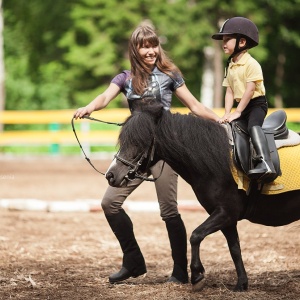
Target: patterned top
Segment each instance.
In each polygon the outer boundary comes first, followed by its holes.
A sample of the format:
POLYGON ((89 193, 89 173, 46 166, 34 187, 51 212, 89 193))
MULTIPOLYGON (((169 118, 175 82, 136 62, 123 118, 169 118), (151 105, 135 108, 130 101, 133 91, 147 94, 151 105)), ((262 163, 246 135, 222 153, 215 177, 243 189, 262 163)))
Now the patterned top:
POLYGON ((132 87, 131 71, 126 70, 114 77, 111 82, 115 84, 119 87, 126 97, 128 101, 130 109, 131 107, 131 101, 136 100, 142 99, 144 97, 154 97, 155 99, 163 104, 164 109, 169 110, 171 106, 172 99, 172 95, 175 90, 184 84, 184 80, 180 74, 176 73, 175 72, 174 77, 170 77, 170 76, 162 72, 156 67, 155 67, 150 76, 148 88, 146 88, 144 93, 141 95, 136 95, 132 87))

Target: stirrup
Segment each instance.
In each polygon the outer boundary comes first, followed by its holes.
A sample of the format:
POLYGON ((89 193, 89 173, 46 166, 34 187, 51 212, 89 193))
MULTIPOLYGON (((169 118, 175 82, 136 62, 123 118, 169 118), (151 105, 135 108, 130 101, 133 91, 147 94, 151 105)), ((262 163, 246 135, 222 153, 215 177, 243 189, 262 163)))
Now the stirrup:
POLYGON ((266 174, 276 173, 272 171, 268 163, 262 158, 262 160, 261 160, 264 164, 266 166, 267 170, 265 173, 266 174))
POLYGON ((272 171, 272 170, 266 161, 262 158, 260 158, 260 163, 263 163, 263 167, 258 167, 258 165, 252 169, 248 171, 247 175, 249 176, 258 174, 257 175, 261 174, 261 176, 271 174, 277 173, 272 171))

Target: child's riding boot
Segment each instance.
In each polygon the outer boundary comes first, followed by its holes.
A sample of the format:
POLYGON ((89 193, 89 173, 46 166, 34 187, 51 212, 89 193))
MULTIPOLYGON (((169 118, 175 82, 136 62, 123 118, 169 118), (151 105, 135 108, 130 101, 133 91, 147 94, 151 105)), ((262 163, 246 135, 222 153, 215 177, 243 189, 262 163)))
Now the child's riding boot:
POLYGON ((122 208, 117 214, 109 215, 105 215, 109 224, 111 228, 118 240, 122 249, 123 253, 123 260, 122 267, 119 272, 116 273, 109 276, 109 282, 114 283, 122 281, 127 279, 131 277, 137 277, 146 273, 147 272, 145 263, 144 258, 141 252, 134 235, 133 229, 133 225, 129 217, 122 208))
POLYGON ((172 257, 174 262, 173 271, 171 276, 167 282, 182 283, 188 283, 187 260, 187 236, 185 226, 182 220, 180 215, 174 216, 176 217, 169 218, 165 220, 166 226, 168 233, 171 248, 172 252, 172 257))
POLYGON ((269 178, 275 177, 276 173, 271 157, 269 148, 267 140, 263 131, 260 126, 253 126, 250 130, 250 134, 253 146, 255 150, 256 154, 255 160, 256 164, 254 168, 248 171, 248 178, 256 180, 265 180, 269 178))

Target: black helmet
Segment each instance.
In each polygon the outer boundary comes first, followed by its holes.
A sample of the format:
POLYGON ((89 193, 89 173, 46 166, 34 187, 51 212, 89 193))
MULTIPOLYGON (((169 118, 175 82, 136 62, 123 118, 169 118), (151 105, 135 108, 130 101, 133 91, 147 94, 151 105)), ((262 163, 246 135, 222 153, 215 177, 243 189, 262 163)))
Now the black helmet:
POLYGON ((212 36, 213 39, 218 40, 222 40, 224 35, 230 35, 234 34, 239 35, 246 38, 247 42, 247 48, 249 49, 254 47, 258 45, 259 41, 258 29, 254 23, 248 19, 243 17, 232 17, 234 18, 227 19, 223 24, 219 32, 213 35, 212 36))

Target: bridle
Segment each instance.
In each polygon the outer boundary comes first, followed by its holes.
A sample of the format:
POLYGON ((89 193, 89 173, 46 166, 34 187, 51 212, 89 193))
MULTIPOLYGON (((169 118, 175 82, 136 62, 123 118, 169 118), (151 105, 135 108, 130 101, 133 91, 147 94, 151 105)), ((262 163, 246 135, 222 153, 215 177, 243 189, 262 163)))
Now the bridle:
POLYGON ((138 172, 144 161, 146 159, 150 156, 147 163, 146 169, 147 169, 152 161, 153 161, 155 149, 155 138, 153 138, 153 140, 149 148, 132 162, 130 162, 119 155, 120 151, 114 156, 116 160, 120 161, 122 163, 128 167, 128 171, 125 177, 127 180, 131 181, 137 178, 141 179, 145 181, 155 182, 161 175, 164 167, 165 161, 163 163, 159 176, 154 178, 149 178, 146 176, 139 174, 138 172))
MULTIPOLYGON (((150 153, 150 158, 148 161, 148 166, 153 160, 155 148, 155 140, 154 138, 149 148, 132 162, 130 162, 119 155, 120 149, 114 157, 115 159, 121 162, 128 167, 128 171, 125 177, 127 180, 131 181, 137 178, 147 181, 155 182, 161 175, 164 167, 165 162, 163 162, 162 168, 158 177, 154 178, 149 178, 138 173, 139 169, 144 161, 150 153)), ((75 117, 73 117, 71 121, 72 129, 74 133, 76 139, 86 160, 92 167, 95 171, 105 176, 105 173, 98 170, 87 156, 80 142, 75 129, 74 122, 75 117)), ((122 126, 125 124, 123 123, 119 123, 103 121, 89 116, 83 116, 82 118, 90 120, 113 125, 122 126)))

